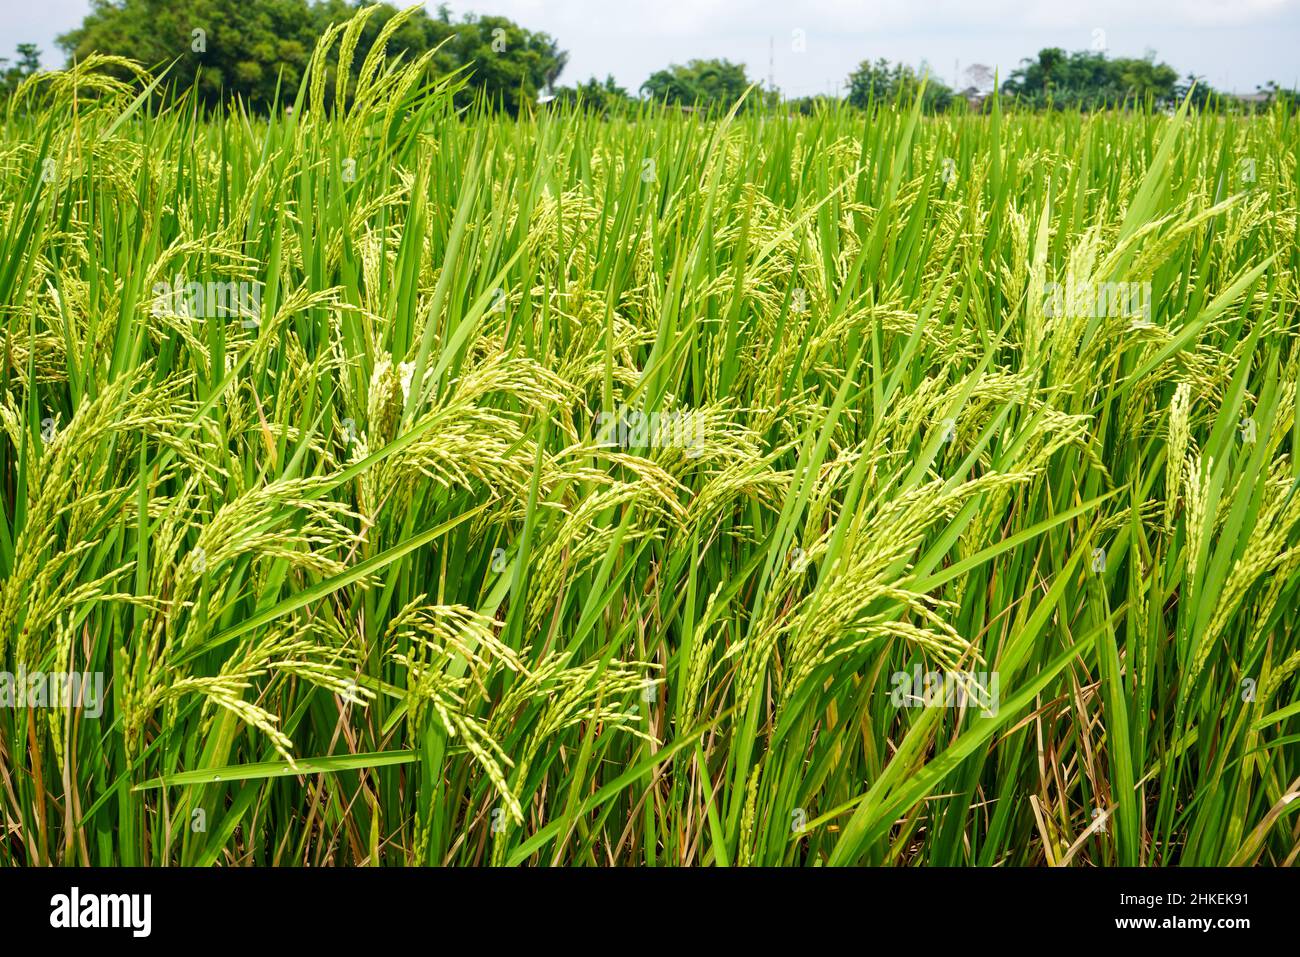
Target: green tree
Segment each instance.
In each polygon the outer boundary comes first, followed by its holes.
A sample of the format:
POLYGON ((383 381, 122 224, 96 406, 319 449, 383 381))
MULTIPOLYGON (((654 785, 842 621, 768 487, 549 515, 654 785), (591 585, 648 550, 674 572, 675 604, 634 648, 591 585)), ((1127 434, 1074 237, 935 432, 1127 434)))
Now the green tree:
POLYGON ((504 17, 494 16, 477 17, 471 14, 455 27, 456 36, 451 51, 459 63, 468 65, 470 84, 461 96, 468 99, 476 90, 493 103, 502 106, 513 114, 523 102, 535 102, 538 94, 551 88, 567 61, 567 55, 548 34, 530 31, 504 17))
POLYGON ((737 64, 725 59, 694 59, 685 65, 673 64, 666 69, 655 72, 642 84, 641 92, 657 101, 673 104, 705 107, 716 106, 730 108, 745 92, 751 84, 743 64, 737 64))
POLYGON ((626 110, 635 102, 626 89, 620 86, 611 74, 602 82, 593 77, 588 80, 570 87, 557 88, 554 95, 557 102, 577 106, 590 111, 605 114, 613 114, 626 110))
POLYGON ((1222 109, 1224 102, 1222 95, 1216 91, 1201 77, 1188 73, 1184 80, 1175 85, 1172 99, 1179 104, 1190 95, 1192 106, 1198 109, 1222 109))
MULTIPOLYGON (((58 38, 59 45, 74 59, 95 52, 126 56, 154 69, 176 62, 171 74, 177 87, 185 88, 193 78, 201 101, 211 106, 236 96, 255 108, 265 108, 273 101, 278 81, 282 82, 282 98, 292 98, 302 78, 317 40, 330 24, 348 20, 360 6, 377 6, 361 34, 352 68, 355 74, 382 28, 399 12, 393 4, 348 0, 151 0, 92 0, 92 9, 80 27, 58 38)), ((389 53, 413 57, 437 47, 431 69, 445 73, 465 66, 470 83, 460 95, 464 104, 478 91, 492 102, 513 111, 555 81, 568 57, 548 34, 531 32, 503 17, 468 17, 454 24, 444 4, 433 17, 421 9, 402 24, 388 41, 389 53)))
POLYGON ((822 94, 785 99, 782 103, 784 110, 789 113, 808 116, 833 108, 842 101, 838 98, 822 94))
MULTIPOLYGON (((864 60, 848 78, 848 100, 853 106, 864 108, 870 103, 892 102, 900 99, 906 103, 914 99, 921 85, 921 78, 912 67, 902 64, 891 64, 882 57, 873 62, 864 60)), ((923 108, 929 111, 941 111, 949 108, 953 102, 953 93, 949 87, 932 76, 927 80, 923 101, 923 108)))
POLYGON ((57 42, 72 58, 82 58, 92 52, 126 56, 154 69, 176 62, 171 74, 178 86, 186 86, 193 78, 199 97, 209 105, 229 96, 237 96, 260 107, 272 101, 280 74, 291 96, 300 81, 320 30, 318 20, 304 0, 94 0, 90 11, 81 26, 59 37, 57 42))
POLYGON ((1161 102, 1173 100, 1176 94, 1178 77, 1177 71, 1167 64, 1155 62, 1154 53, 1142 58, 1107 58, 1103 52, 1081 51, 1068 54, 1060 48, 1044 48, 1035 59, 1025 59, 1004 84, 1004 91, 1018 97, 1027 105, 1035 107, 1047 106, 1094 109, 1121 105, 1126 102, 1141 102, 1148 98, 1161 102))
POLYGON ((0 98, 6 97, 14 91, 23 80, 40 70, 40 51, 34 43, 19 43, 17 47, 18 60, 13 67, 5 67, 10 61, 6 58, 0 58, 0 98))

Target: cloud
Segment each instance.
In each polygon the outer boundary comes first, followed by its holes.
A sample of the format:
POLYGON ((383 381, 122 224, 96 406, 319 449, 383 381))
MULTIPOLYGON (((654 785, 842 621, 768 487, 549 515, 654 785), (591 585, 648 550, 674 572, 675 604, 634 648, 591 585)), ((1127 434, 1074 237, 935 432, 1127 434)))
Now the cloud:
MULTIPOLYGON (((890 31, 951 30, 960 27, 982 30, 1037 28, 1122 28, 1126 26, 1239 26, 1268 23, 1287 13, 1295 14, 1299 0, 1142 0, 1095 0, 1083 4, 1046 0, 809 0, 794 5, 783 0, 657 0, 645 3, 614 3, 607 0, 489 0, 480 6, 522 21, 542 21, 611 35, 672 36, 766 32, 784 33, 796 27, 848 34, 890 31)), ((455 11, 476 5, 452 4, 455 11)))

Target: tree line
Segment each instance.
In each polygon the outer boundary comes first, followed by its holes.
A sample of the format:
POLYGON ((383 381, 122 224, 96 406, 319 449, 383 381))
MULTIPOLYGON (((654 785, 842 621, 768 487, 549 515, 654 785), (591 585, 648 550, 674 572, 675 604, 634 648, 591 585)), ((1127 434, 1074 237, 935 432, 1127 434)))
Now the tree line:
MULTIPOLYGON (((72 60, 96 53, 127 57, 153 69, 169 66, 172 91, 192 89, 201 102, 211 107, 234 99, 257 111, 292 96, 305 72, 317 40, 331 24, 349 19, 359 6, 379 7, 366 23, 357 49, 366 50, 385 32, 390 53, 412 57, 434 50, 429 69, 442 74, 460 71, 464 81, 456 94, 461 106, 477 100, 512 113, 527 105, 558 101, 608 113, 638 108, 647 101, 688 109, 729 108, 748 92, 743 107, 810 113, 841 100, 839 95, 787 99, 749 78, 745 65, 725 59, 697 59, 656 71, 633 94, 609 76, 564 86, 557 83, 569 56, 549 34, 529 30, 505 17, 468 14, 456 21, 444 4, 433 15, 421 9, 394 29, 388 23, 399 11, 390 3, 352 0, 95 0, 82 25, 58 38, 58 44, 72 60)), ((1110 58, 1103 52, 1048 48, 1027 59, 997 86, 1008 108, 1096 110, 1145 103, 1171 105, 1190 93, 1198 109, 1235 108, 1240 105, 1191 74, 1184 77, 1150 53, 1144 58, 1110 58)), ((896 101, 911 102, 924 83, 924 106, 929 112, 981 108, 996 79, 988 67, 976 64, 966 70, 967 87, 959 91, 911 66, 879 59, 863 62, 846 78, 844 99, 855 108, 896 101)), ((33 44, 19 44, 16 62, 0 58, 0 95, 10 92, 39 68, 39 52, 33 44)), ((1271 84, 1256 97, 1255 107, 1281 100, 1294 108, 1296 95, 1271 84)))

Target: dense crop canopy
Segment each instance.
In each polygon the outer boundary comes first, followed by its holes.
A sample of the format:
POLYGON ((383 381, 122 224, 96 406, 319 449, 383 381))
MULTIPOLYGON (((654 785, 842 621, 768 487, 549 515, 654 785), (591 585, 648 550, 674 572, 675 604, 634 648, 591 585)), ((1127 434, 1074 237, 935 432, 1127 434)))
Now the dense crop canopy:
POLYGON ((260 118, 157 106, 98 58, 27 81, 0 133, 0 498, 0 859, 32 863, 1082 864, 1281 863, 1296 860, 1300 662, 1297 462, 1298 126, 1280 110, 1249 119, 1131 112, 924 116, 918 108, 711 115, 650 107, 616 120, 554 107, 517 118, 454 110, 456 86, 365 49, 347 110, 329 108, 327 64, 355 53, 357 26, 325 38, 291 107, 260 118), (57 673, 85 676, 71 708, 52 707, 57 673))

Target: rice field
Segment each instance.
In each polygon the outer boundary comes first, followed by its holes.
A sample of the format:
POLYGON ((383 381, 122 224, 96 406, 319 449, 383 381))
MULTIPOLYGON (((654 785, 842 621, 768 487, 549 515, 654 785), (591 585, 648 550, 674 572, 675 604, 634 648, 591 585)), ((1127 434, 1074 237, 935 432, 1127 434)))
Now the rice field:
POLYGON ((8 108, 0 134, 0 827, 0 862, 30 865, 1294 865, 1300 857, 1300 574, 1298 121, 1281 110, 1248 118, 1130 111, 926 116, 910 102, 794 118, 744 107, 720 116, 653 108, 623 119, 552 106, 515 118, 451 105, 458 82, 356 47, 358 21, 323 40, 308 78, 270 117, 161 105, 106 57, 35 77, 8 108))

